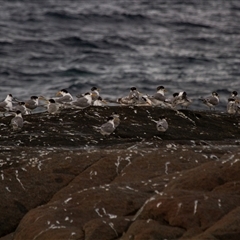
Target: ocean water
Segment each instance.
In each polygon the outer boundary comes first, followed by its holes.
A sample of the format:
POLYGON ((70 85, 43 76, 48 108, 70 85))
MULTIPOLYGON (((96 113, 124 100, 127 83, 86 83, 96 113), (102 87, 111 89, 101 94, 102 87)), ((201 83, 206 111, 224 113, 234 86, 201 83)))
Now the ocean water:
POLYGON ((217 109, 225 111, 227 100, 232 90, 240 91, 240 0, 210 0, 156 0, 152 1, 142 0, 70 0, 66 1, 52 0, 35 1, 29 0, 2 0, 0 11, 0 99, 4 99, 9 93, 22 100, 28 99, 32 95, 42 95, 48 97, 52 97, 61 89, 65 88, 74 95, 88 91, 94 86, 101 88, 101 97, 113 100, 128 94, 130 87, 135 86, 143 93, 151 95, 155 93, 157 86, 162 85, 168 90, 166 96, 171 97, 174 92, 185 91, 193 101, 192 109, 208 109, 197 99, 210 95, 212 91, 217 91, 220 96, 220 105, 217 109))

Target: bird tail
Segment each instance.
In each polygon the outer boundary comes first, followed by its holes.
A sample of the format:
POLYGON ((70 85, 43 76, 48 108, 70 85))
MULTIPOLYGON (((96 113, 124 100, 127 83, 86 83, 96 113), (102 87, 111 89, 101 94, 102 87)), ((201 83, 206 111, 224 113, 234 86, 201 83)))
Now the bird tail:
POLYGON ((207 100, 202 97, 201 97, 198 99, 204 103, 207 103, 207 100))
POLYGON ((101 128, 102 127, 96 126, 92 126, 94 129, 95 130, 98 132, 100 132, 101 128))

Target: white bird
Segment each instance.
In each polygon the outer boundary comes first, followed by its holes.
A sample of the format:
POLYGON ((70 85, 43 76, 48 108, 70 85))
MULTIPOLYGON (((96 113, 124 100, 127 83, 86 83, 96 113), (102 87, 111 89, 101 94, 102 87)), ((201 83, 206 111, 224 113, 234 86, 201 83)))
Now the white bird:
POLYGON ((73 97, 72 96, 66 89, 64 89, 60 90, 56 95, 58 96, 58 98, 54 98, 55 102, 60 104, 69 103, 73 101, 73 97))
POLYGON ((96 87, 92 87, 91 89, 92 99, 92 103, 94 103, 97 99, 98 101, 99 96, 100 98, 100 94, 99 91, 101 90, 96 87))
POLYGON ((150 101, 151 101, 153 106, 159 106, 166 107, 166 101, 165 103, 166 99, 165 95, 166 89, 163 87, 165 86, 158 86, 157 88, 157 92, 151 97, 149 97, 150 101))
POLYGON ((11 119, 11 123, 10 124, 14 131, 21 129, 23 126, 23 120, 22 116, 21 111, 18 110, 17 112, 16 110, 15 117, 11 119))
POLYGON ((115 112, 113 112, 111 116, 109 116, 114 118, 114 125, 116 129, 119 125, 120 123, 120 115, 115 112))
POLYGON ((183 92, 175 93, 173 95, 172 103, 172 107, 174 108, 179 105, 182 107, 186 107, 187 108, 192 102, 192 100, 187 97, 187 94, 184 90, 183 92))
POLYGON ((86 92, 88 93, 86 93, 81 97, 76 99, 78 100, 75 101, 70 103, 74 106, 78 108, 82 108, 81 109, 88 107, 92 105, 92 93, 86 92))
POLYGON ((0 102, 0 112, 4 112, 3 113, 7 112, 12 111, 13 106, 12 101, 13 101, 13 97, 12 94, 8 94, 4 101, 0 102))
POLYGON ((56 100, 52 99, 50 99, 48 100, 47 109, 48 113, 53 114, 54 114, 58 113, 59 109, 59 104, 54 101, 56 100))
POLYGON ((27 115, 30 114, 30 110, 27 109, 26 106, 25 102, 18 102, 18 104, 17 105, 13 107, 13 111, 15 111, 15 112, 19 110, 23 115, 27 115))
POLYGON ((238 110, 238 107, 237 100, 236 100, 233 98, 229 98, 228 100, 227 109, 227 113, 232 114, 236 114, 238 110))
POLYGON ((108 103, 99 96, 96 100, 93 100, 93 106, 104 106, 108 103))
POLYGON ((30 110, 31 111, 35 109, 39 106, 39 97, 37 96, 31 96, 30 99, 26 100, 25 103, 26 108, 30 110))
POLYGON ((153 105, 151 99, 150 101, 149 96, 145 95, 144 96, 143 95, 135 105, 138 106, 152 106, 153 105))
POLYGON ((219 101, 219 96, 217 92, 212 92, 212 96, 210 96, 206 98, 200 98, 201 101, 210 108, 211 111, 212 107, 214 110, 217 105, 218 105, 219 101))
POLYGON ((168 123, 165 116, 161 116, 163 117, 160 117, 158 121, 152 120, 153 121, 156 123, 156 127, 158 131, 163 132, 167 131, 168 127, 168 123))
POLYGON ((140 93, 137 89, 136 87, 132 87, 131 86, 130 91, 128 96, 117 99, 117 102, 123 105, 134 105, 138 103, 139 99, 140 93))
POLYGON ((109 117, 107 122, 103 124, 100 128, 100 133, 105 136, 105 135, 107 136, 113 133, 116 127, 115 126, 114 121, 114 117, 109 117))

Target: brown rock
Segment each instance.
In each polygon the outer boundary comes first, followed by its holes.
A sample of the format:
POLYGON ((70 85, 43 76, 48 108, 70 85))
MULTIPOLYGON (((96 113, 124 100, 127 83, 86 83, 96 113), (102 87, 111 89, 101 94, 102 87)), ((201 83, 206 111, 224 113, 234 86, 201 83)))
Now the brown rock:
POLYGON ((121 239, 122 240, 127 240, 131 239, 138 240, 144 240, 149 239, 153 240, 166 239, 177 239, 181 237, 185 231, 186 230, 176 227, 171 227, 166 225, 162 225, 158 222, 151 219, 148 220, 137 220, 131 225, 126 234, 125 233, 121 239))
POLYGON ((204 233, 196 237, 196 239, 207 239, 208 236, 213 236, 217 239, 221 239, 238 240, 240 235, 240 207, 237 207, 222 218, 205 231, 204 233))
POLYGON ((50 116, 44 113, 24 116, 26 122, 21 132, 12 132, 7 124, 10 118, 2 118, 0 164, 0 194, 5 197, 0 199, 0 236, 12 237, 8 233, 15 231, 12 239, 97 239, 125 239, 129 238, 144 239, 179 238, 186 239, 198 237, 223 239, 227 236, 234 239, 238 232, 239 183, 239 156, 238 152, 240 132, 238 122, 240 117, 214 112, 176 111, 158 108, 138 107, 109 107, 91 108, 80 111, 65 110, 58 115, 50 116), (121 122, 115 133, 105 138, 93 126, 100 126, 113 111, 120 113, 121 122), (156 119, 163 114, 168 118, 169 128, 165 133, 158 133, 152 119, 156 119), (235 222, 234 228, 228 230, 228 224, 235 222))

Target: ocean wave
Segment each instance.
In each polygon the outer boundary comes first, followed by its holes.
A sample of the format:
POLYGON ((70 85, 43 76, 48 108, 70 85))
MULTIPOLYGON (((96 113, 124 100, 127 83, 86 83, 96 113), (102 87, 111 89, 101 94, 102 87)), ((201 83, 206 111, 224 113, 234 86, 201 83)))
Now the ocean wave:
POLYGON ((213 28, 212 26, 200 23, 189 22, 185 21, 172 21, 171 24, 172 25, 183 27, 196 28, 208 29, 212 29, 213 28))
POLYGON ((71 46, 75 46, 87 48, 98 48, 98 46, 96 44, 89 41, 84 40, 77 36, 71 36, 69 37, 64 37, 57 40, 57 42, 58 42, 64 45, 71 46))
POLYGON ((79 15, 67 12, 66 10, 58 10, 60 11, 54 10, 56 11, 46 11, 43 15, 46 17, 54 18, 59 19, 63 19, 70 20, 79 19, 79 15))
POLYGON ((57 71, 51 72, 51 74, 54 74, 56 76, 63 76, 61 77, 70 76, 79 76, 77 77, 84 76, 95 75, 98 73, 95 73, 86 69, 83 68, 81 69, 73 67, 72 68, 64 69, 57 71))

